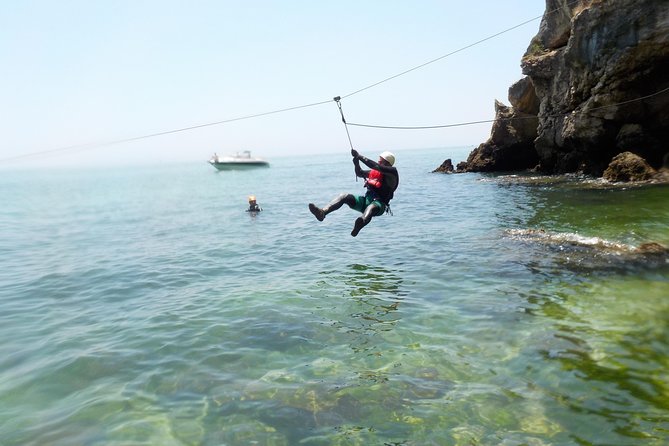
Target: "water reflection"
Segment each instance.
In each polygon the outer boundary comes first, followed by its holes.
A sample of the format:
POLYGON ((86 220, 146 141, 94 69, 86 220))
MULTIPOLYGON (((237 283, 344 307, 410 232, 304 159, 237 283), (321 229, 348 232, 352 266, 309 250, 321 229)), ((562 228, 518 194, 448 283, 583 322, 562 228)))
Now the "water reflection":
MULTIPOLYGON (((384 267, 355 263, 337 271, 321 271, 311 298, 322 304, 310 308, 313 313, 301 312, 295 307, 296 314, 275 313, 265 309, 256 309, 257 313, 245 319, 248 329, 238 328, 242 339, 251 338, 249 345, 263 346, 268 362, 274 367, 254 379, 239 382, 240 394, 224 395, 214 400, 212 407, 213 417, 224 419, 235 427, 227 427, 221 441, 241 444, 248 439, 244 435, 250 431, 267 431, 266 444, 347 444, 372 444, 379 433, 378 427, 388 423, 385 417, 388 411, 403 411, 405 398, 435 398, 443 392, 436 383, 438 372, 429 370, 408 384, 400 383, 393 392, 390 388, 399 366, 387 352, 392 348, 394 331, 401 320, 400 307, 407 292, 402 289, 402 279, 398 272, 384 267), (292 354, 308 355, 309 361, 290 359, 292 354), (256 320, 262 315, 262 325, 256 320)), ((391 430, 404 432, 408 427, 397 427, 393 422, 391 430)))
POLYGON ((524 312, 537 320, 534 334, 522 356, 524 362, 538 365, 525 369, 528 382, 545 396, 546 415, 578 444, 667 444, 669 429, 669 384, 667 380, 669 349, 669 303, 665 300, 669 293, 669 225, 669 186, 625 187, 604 187, 601 183, 577 177, 531 177, 514 176, 485 179, 506 194, 501 198, 502 210, 495 215, 502 234, 500 245, 506 259, 530 272, 532 279, 524 289, 519 279, 515 283, 519 298, 525 300, 524 312), (523 208, 520 219, 515 208, 523 208))
MULTIPOLYGON (((340 332, 345 333, 351 337, 350 346, 353 352, 381 356, 383 340, 378 338, 382 333, 390 331, 394 328, 401 318, 398 309, 406 293, 401 287, 402 279, 390 270, 384 267, 359 264, 352 264, 347 266, 347 270, 336 278, 342 285, 342 291, 348 298, 341 304, 340 319, 336 321, 334 325, 340 332)), ((384 380, 383 376, 371 376, 368 372, 365 377, 371 380, 384 380)))
POLYGON ((664 299, 669 291, 669 282, 662 280, 654 282, 648 277, 629 284, 622 278, 616 282, 603 278, 578 285, 547 281, 543 290, 523 294, 530 308, 528 313, 540 318, 539 324, 545 328, 545 335, 534 343, 541 367, 527 377, 533 384, 543 388, 544 393, 554 401, 556 409, 549 411, 554 421, 573 433, 573 438, 583 444, 605 443, 636 444, 635 439, 662 445, 669 431, 669 385, 666 371, 669 365, 669 307, 664 299), (566 409, 569 414, 581 414, 578 423, 567 415, 560 415, 566 409), (630 438, 629 443, 620 443, 620 437, 630 438), (645 302, 639 303, 638 299, 642 294, 645 302))
POLYGON ((381 295, 388 295, 391 297, 400 298, 407 294, 401 290, 402 279, 389 269, 379 266, 372 266, 361 264, 351 264, 346 267, 350 269, 344 276, 344 282, 350 289, 350 294, 352 297, 372 295, 376 296, 381 295))

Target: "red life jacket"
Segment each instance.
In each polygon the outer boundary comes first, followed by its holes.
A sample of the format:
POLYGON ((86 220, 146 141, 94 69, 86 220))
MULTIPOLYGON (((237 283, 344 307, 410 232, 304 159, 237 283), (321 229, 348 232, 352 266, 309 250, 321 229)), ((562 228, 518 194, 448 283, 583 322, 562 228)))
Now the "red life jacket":
POLYGON ((374 170, 371 170, 369 175, 366 181, 365 186, 374 188, 375 189, 380 189, 382 185, 383 178, 383 174, 380 171, 372 169, 374 170))

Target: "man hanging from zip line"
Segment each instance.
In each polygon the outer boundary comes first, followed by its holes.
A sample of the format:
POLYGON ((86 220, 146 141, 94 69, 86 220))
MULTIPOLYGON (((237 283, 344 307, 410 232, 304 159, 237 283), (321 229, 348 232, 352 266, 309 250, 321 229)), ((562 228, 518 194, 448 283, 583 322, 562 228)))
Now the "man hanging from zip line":
POLYGON ((373 217, 381 215, 385 212, 390 212, 390 202, 399 183, 399 175, 397 170, 394 166, 395 157, 391 152, 385 151, 380 154, 378 163, 373 161, 359 154, 356 150, 351 150, 356 177, 364 178, 367 191, 364 196, 355 196, 351 194, 341 194, 323 208, 316 207, 313 203, 309 203, 309 210, 319 221, 323 221, 326 215, 339 209, 343 204, 347 204, 350 208, 361 212, 363 215, 355 220, 351 236, 356 237, 361 229, 369 223, 373 217), (361 161, 372 170, 364 170, 359 166, 361 161))

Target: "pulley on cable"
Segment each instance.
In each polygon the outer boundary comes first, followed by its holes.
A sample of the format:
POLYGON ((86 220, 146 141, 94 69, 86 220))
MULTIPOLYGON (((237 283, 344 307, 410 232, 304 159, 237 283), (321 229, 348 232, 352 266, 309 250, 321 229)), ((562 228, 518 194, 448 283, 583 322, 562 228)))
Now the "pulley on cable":
POLYGON ((341 96, 337 96, 332 99, 336 102, 342 119, 343 124, 344 124, 349 142, 351 149, 353 149, 353 147, 348 129, 348 126, 345 118, 343 112, 341 102, 341 96))

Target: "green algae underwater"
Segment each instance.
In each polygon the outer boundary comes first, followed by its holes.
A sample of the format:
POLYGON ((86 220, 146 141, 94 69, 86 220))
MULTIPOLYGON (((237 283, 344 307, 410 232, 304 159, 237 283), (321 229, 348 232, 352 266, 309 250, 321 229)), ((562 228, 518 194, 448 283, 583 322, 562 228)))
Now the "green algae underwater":
POLYGON ((431 174, 445 157, 467 156, 464 148, 452 154, 446 149, 396 152, 401 181, 390 216, 377 217, 354 239, 349 234, 357 213, 344 208, 317 223, 306 207, 308 201, 322 205, 340 192, 362 192, 347 154, 273 160, 270 170, 217 173, 204 163, 104 170, 5 172, 2 177, 0 306, 0 444, 7 445, 607 445, 661 445, 669 443, 669 266, 665 254, 640 252, 639 247, 651 241, 669 247, 669 186, 613 186, 575 177, 533 178, 513 175, 431 174), (248 195, 254 194, 264 211, 254 216, 244 212, 248 195), (316 182, 306 172, 320 172, 316 182))

